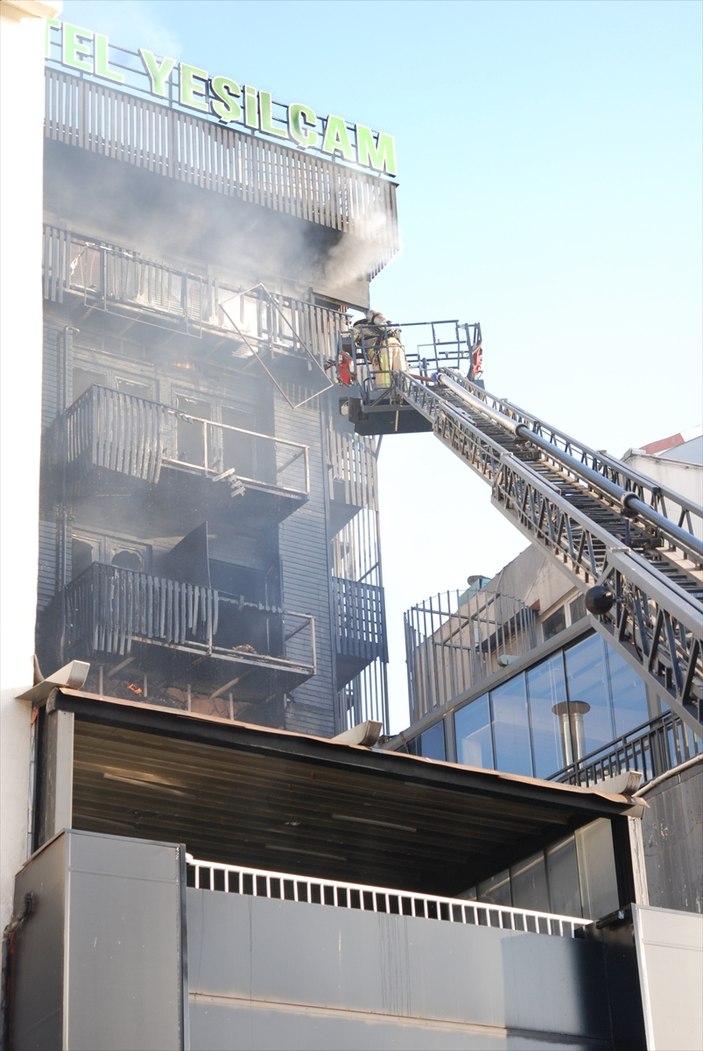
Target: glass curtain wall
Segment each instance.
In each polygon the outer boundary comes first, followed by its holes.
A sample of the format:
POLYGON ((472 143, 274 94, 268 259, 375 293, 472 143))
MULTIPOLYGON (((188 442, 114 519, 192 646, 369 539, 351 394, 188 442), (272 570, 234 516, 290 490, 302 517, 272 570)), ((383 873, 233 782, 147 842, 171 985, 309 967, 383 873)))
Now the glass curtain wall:
POLYGON ((506 772, 546 778, 578 758, 604 747, 616 737, 645 722, 649 717, 645 685, 635 671, 597 635, 591 635, 482 695, 455 712, 453 717, 457 746, 456 761, 469 765, 502 770, 506 772))

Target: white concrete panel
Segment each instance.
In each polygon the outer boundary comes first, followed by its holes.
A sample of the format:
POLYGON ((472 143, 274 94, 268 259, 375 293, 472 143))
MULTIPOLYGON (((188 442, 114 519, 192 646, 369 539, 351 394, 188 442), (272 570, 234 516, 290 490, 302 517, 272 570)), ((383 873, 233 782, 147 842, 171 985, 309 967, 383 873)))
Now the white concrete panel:
POLYGON ((634 930, 642 994, 648 1051, 700 1051, 703 1041, 703 915, 649 907, 633 906, 634 930))

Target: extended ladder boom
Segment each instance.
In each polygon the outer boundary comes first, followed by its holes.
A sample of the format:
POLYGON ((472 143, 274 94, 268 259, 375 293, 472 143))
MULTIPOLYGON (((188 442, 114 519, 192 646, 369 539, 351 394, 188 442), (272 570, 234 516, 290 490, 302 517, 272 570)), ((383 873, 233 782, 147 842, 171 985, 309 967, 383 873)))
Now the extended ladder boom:
MULTIPOLYGON (((534 543, 541 547, 572 574, 576 583, 584 589, 597 627, 677 714, 700 735, 703 700, 703 544, 694 531, 701 532, 703 511, 683 496, 630 469, 618 459, 590 449, 506 401, 489 394, 453 369, 441 368, 431 381, 396 371, 380 405, 372 396, 355 415, 371 434, 375 410, 391 414, 414 410, 438 438, 492 486, 492 503, 534 543)), ((386 424, 382 432, 394 429, 386 424)))

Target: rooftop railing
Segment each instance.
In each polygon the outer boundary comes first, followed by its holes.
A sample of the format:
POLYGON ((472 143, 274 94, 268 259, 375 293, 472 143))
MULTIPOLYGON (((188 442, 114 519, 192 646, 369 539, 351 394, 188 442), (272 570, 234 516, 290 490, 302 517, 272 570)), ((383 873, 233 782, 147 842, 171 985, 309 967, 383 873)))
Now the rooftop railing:
POLYGON ((496 905, 483 902, 415 893, 401 890, 284 873, 195 859, 190 853, 187 860, 189 886, 198 889, 320 905, 470 925, 483 926, 510 931, 574 937, 577 930, 589 924, 583 918, 496 905))
POLYGON ((336 230, 351 232, 373 245, 375 255, 370 268, 373 277, 398 250, 395 183, 301 151, 164 105, 160 102, 47 66, 46 73, 45 137, 182 182, 246 201, 336 230))
POLYGON ((443 593, 411 608, 405 615, 405 630, 411 718, 415 721, 485 680, 499 668, 501 659, 510 659, 530 652, 536 644, 537 614, 519 600, 499 593, 490 585, 476 591, 443 593))

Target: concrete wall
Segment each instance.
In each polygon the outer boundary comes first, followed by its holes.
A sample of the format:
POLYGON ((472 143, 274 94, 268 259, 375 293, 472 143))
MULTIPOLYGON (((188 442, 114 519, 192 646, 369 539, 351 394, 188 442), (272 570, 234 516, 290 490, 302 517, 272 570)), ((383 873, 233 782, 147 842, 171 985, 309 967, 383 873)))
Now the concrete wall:
POLYGON ((643 815, 642 828, 645 862, 650 905, 664 908, 703 913, 703 781, 703 755, 648 784, 641 793, 648 806, 643 815))
POLYGON ((13 878, 26 856, 30 714, 28 706, 14 699, 31 685, 36 604, 38 495, 39 487, 42 314, 41 281, 42 219, 42 171, 44 88, 43 77, 45 20, 59 14, 63 3, 32 0, 4 0, 0 6, 0 202, 0 273, 2 277, 0 320, 1 369, 0 374, 0 465, 2 522, 0 556, 2 642, 0 664, 0 801, 3 817, 3 848, 0 857, 0 928, 4 928, 11 915, 13 878))
POLYGON ((670 910, 635 906, 633 910, 634 935, 638 961, 648 1051, 699 1051, 703 1044, 703 926, 703 917, 670 910))

